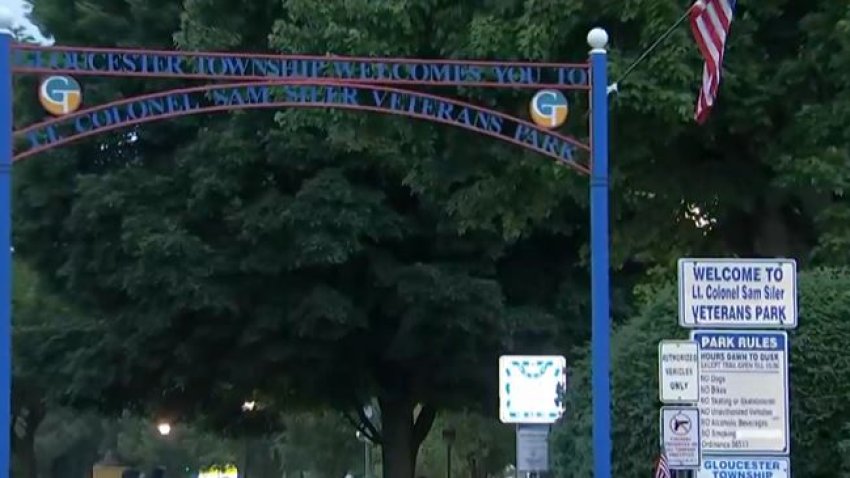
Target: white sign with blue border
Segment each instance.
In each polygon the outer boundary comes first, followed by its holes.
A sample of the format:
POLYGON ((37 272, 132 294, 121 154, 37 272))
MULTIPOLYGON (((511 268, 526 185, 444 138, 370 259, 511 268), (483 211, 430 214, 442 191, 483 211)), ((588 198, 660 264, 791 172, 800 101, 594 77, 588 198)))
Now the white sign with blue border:
POLYGON ((688 328, 782 328, 791 329, 797 327, 797 293, 796 262, 792 259, 704 259, 682 258, 678 262, 679 306, 679 325, 688 328))
POLYGON ((566 382, 565 376, 566 360, 564 356, 501 356, 499 360, 500 420, 504 423, 531 424, 550 424, 556 422, 561 416, 563 412, 562 396, 565 390, 566 382))
POLYGON ((789 455, 790 451, 788 368, 789 353, 787 331, 735 331, 699 330, 691 332, 691 338, 699 345, 700 377, 700 400, 698 404, 701 414, 702 449, 705 454, 789 455))
POLYGON ((696 407, 664 406, 660 411, 661 445, 666 453, 669 469, 699 469, 701 462, 701 454, 700 443, 701 439, 700 420, 700 410, 696 407))
POLYGON ((740 477, 755 478, 790 478, 790 459, 786 457, 759 457, 755 456, 741 457, 713 456, 704 456, 702 464, 695 478, 736 478, 740 477))

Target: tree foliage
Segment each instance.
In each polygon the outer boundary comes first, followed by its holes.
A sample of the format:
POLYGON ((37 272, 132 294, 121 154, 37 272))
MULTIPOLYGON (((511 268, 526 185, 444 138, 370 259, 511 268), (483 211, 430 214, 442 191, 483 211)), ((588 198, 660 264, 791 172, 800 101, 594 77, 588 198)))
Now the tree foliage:
POLYGON ((441 414, 435 422, 433 431, 422 445, 421 459, 417 469, 417 476, 435 477, 444 476, 447 465, 447 444, 442 436, 445 430, 452 430, 456 433, 452 448, 452 475, 473 478, 487 478, 497 476, 504 476, 505 472, 515 461, 515 430, 513 426, 503 424, 495 417, 482 415, 475 413, 456 412, 441 414))
POLYGON ((279 456, 283 473, 290 474, 306 473, 311 476, 324 477, 342 477, 348 472, 359 472, 363 466, 363 443, 357 439, 354 429, 337 411, 317 411, 309 413, 292 413, 284 417, 284 430, 275 437, 275 453, 279 456))
MULTIPOLYGON (((850 379, 850 363, 844 350, 846 341, 850 338, 850 323, 847 318, 850 307, 850 271, 843 269, 816 269, 801 274, 799 278, 800 327, 789 334, 791 348, 790 353, 791 455, 794 477, 816 478, 848 474, 844 434, 848 426, 847 384, 850 379)), ((647 437, 658 436, 658 342, 663 339, 687 338, 687 331, 678 327, 676 290, 672 283, 645 291, 645 304, 634 318, 615 332, 612 339, 614 476, 648 476, 658 452, 657 445, 649 445, 647 437)), ((585 477, 592 474, 590 377, 589 356, 572 368, 565 417, 557 429, 554 448, 559 477, 585 477)))

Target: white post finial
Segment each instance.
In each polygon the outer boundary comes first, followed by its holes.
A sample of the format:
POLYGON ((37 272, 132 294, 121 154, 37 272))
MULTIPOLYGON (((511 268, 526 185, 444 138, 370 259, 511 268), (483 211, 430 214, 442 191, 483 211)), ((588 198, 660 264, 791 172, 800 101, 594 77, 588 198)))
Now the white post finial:
POLYGON ((604 52, 607 46, 609 38, 607 33, 604 29, 600 28, 594 28, 588 33, 587 37, 587 41, 590 47, 595 51, 600 51, 604 52))
POLYGON ((9 8, 5 6, 0 6, 0 34, 12 34, 12 30, 14 26, 14 16, 9 8))

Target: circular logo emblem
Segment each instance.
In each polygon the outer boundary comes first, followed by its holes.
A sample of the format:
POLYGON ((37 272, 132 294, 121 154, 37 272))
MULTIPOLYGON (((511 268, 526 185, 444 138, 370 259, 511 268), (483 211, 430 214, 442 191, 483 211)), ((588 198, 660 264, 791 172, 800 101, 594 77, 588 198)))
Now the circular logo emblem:
POLYGON ((77 110, 80 106, 82 102, 82 90, 79 84, 74 78, 67 76, 51 76, 44 79, 41 83, 39 89, 39 100, 43 107, 48 113, 59 116, 71 113, 77 110))
POLYGON ((551 129, 556 128, 564 124, 568 116, 569 108, 567 100, 562 92, 555 90, 541 90, 535 94, 531 102, 530 107, 531 119, 538 126, 551 129))

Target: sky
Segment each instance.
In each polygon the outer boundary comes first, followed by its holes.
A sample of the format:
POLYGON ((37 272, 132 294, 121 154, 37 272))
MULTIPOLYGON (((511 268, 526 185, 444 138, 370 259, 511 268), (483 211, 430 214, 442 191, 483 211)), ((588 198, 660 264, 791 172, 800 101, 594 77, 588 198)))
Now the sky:
POLYGON ((28 33, 41 40, 43 37, 33 25, 25 18, 25 13, 30 9, 29 5, 25 5, 25 0, 0 0, 0 4, 6 6, 11 9, 15 17, 15 21, 16 25, 22 25, 26 27, 28 33))

